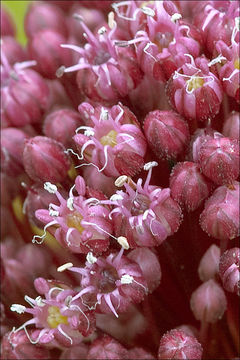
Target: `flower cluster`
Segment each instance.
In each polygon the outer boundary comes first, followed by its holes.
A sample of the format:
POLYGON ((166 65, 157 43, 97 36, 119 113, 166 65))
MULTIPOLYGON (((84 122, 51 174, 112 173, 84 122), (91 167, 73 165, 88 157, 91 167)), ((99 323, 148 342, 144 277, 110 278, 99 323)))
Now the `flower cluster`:
POLYGON ((236 359, 239 354, 238 298, 240 294, 239 199, 239 17, 240 9, 237 1, 137 0, 115 1, 57 1, 51 0, 29 3, 24 22, 27 44, 25 48, 17 42, 15 25, 5 8, 1 9, 1 276, 1 352, 4 359, 209 359, 236 359))

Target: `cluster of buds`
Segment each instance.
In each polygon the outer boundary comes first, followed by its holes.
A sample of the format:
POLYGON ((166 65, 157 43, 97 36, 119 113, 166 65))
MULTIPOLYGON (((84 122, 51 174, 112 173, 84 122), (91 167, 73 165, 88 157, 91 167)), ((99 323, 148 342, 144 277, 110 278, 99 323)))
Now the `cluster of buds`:
POLYGON ((15 25, 5 8, 1 9, 1 212, 2 221, 1 234, 1 352, 4 359, 110 359, 236 359, 238 352, 239 323, 237 301, 240 294, 239 267, 240 253, 238 240, 240 235, 239 194, 239 19, 240 9, 237 1, 226 0, 182 1, 176 0, 132 1, 57 1, 51 0, 29 4, 24 21, 24 27, 27 39, 25 47, 17 42, 15 25))

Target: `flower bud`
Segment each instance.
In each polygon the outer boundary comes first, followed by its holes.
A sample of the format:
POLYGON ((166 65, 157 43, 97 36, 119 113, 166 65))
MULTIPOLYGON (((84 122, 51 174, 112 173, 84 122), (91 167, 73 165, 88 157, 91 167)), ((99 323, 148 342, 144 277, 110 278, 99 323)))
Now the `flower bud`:
POLYGON ((67 41, 65 37, 55 31, 50 29, 45 29, 47 30, 42 30, 35 34, 35 35, 30 41, 28 45, 29 54, 33 59, 37 61, 36 69, 41 75, 47 78, 54 79, 56 78, 56 72, 59 67, 63 65, 67 66, 71 65, 72 56, 70 51, 62 48, 60 44, 64 44, 67 41))
POLYGON ((22 173, 24 169, 23 166, 23 152, 25 140, 28 138, 27 134, 23 131, 19 129, 11 128, 8 128, 1 130, 1 149, 3 153, 3 158, 1 162, 1 168, 3 172, 10 176, 16 176, 22 173))
POLYGON ((224 123, 223 128, 223 135, 232 139, 240 140, 240 113, 235 111, 233 111, 227 118, 224 123))
POLYGON ((158 158, 173 159, 183 152, 188 142, 189 138, 189 132, 187 123, 176 113, 173 111, 164 111, 156 110, 149 113, 146 117, 144 123, 144 130, 148 143, 158 158))
POLYGON ((230 187, 224 186, 218 187, 207 201, 205 205, 204 211, 200 214, 200 224, 203 230, 213 237, 217 239, 233 239, 239 235, 239 183, 235 181, 230 187))
POLYGON ((184 359, 193 359, 197 360, 202 358, 202 347, 195 337, 187 334, 182 330, 172 329, 163 335, 160 341, 160 345, 158 353, 158 359, 179 359, 177 360, 184 359))
POLYGON ((192 162, 185 162, 176 164, 172 171, 170 178, 170 182, 171 196, 175 200, 189 212, 194 211, 200 206, 204 199, 208 197, 210 189, 210 183, 201 173, 198 165, 192 162))
POLYGON ((24 167, 27 173, 31 179, 37 182, 44 182, 48 181, 54 183, 60 182, 65 179, 66 176, 71 164, 70 160, 67 154, 65 154, 63 145, 56 141, 47 137, 37 136, 28 140, 25 145, 23 153, 23 159, 24 167))
POLYGON ((238 295, 240 295, 240 275, 239 271, 240 263, 240 249, 236 247, 229 250, 228 250, 221 256, 219 266, 219 274, 223 283, 223 287, 228 291, 236 293, 238 295))
POLYGON ((10 65, 13 65, 18 62, 22 62, 26 60, 27 60, 27 56, 26 52, 20 44, 11 36, 3 36, 1 40, 1 51, 6 57, 10 65))
POLYGON ((203 282, 215 277, 215 276, 218 272, 220 256, 220 248, 214 244, 212 244, 205 253, 201 259, 199 265, 198 269, 198 273, 200 278, 203 282))
POLYGON ((159 261, 156 255, 148 248, 137 248, 133 250, 126 256, 130 259, 136 262, 140 267, 142 271, 144 277, 147 283, 148 290, 150 293, 154 291, 158 286, 160 283, 161 277, 162 275, 159 261))
POLYGON ((84 42, 84 31, 82 28, 81 24, 78 20, 74 19, 73 18, 74 14, 77 14, 81 16, 84 20, 84 21, 90 30, 93 31, 97 28, 100 28, 101 26, 105 21, 105 19, 103 13, 95 8, 91 9, 88 9, 80 5, 80 7, 77 3, 71 10, 71 11, 67 19, 70 34, 79 42, 82 43, 84 42))
POLYGON ((67 36, 67 28, 64 13, 58 7, 51 4, 52 3, 40 2, 35 2, 31 4, 25 17, 24 25, 25 31, 29 39, 30 38, 34 38, 35 34, 42 30, 48 29, 53 30, 64 36, 67 36))
POLYGON ((86 344, 82 343, 81 344, 74 346, 70 346, 72 347, 63 350, 59 359, 62 360, 67 360, 65 359, 72 360, 77 360, 75 359, 81 360, 85 360, 87 359, 88 347, 86 344))
POLYGON ((4 36, 15 36, 16 30, 15 25, 12 19, 7 11, 1 5, 1 37, 4 36))
POLYGON ((220 185, 225 184, 229 184, 239 176, 239 146, 237 140, 232 140, 228 138, 220 138, 216 139, 210 139, 205 143, 201 147, 199 155, 199 161, 200 167, 204 175, 210 179, 216 184, 220 185))
POLYGON ((196 319, 201 321, 205 321, 209 323, 214 323, 221 319, 225 311, 227 306, 227 302, 225 294, 223 290, 219 284, 215 280, 211 279, 201 285, 192 293, 190 301, 191 308, 196 319))
POLYGON ((209 126, 209 127, 201 129, 197 129, 194 133, 191 140, 190 144, 188 157, 190 161, 197 162, 199 162, 199 155, 201 147, 210 139, 216 139, 224 136, 222 134, 214 130, 209 126))
MULTIPOLYGON (((42 360, 51 358, 48 349, 45 347, 30 343, 29 339, 24 330, 19 330, 21 331, 12 332, 5 334, 2 341, 1 348, 1 353, 4 359, 17 359, 21 360, 36 359, 42 360)), ((29 336, 31 337, 33 331, 31 329, 29 336)), ((40 329, 36 332, 40 333, 40 329)))
POLYGON ((48 114, 44 121, 43 131, 46 136, 51 138, 63 144, 66 148, 72 146, 72 138, 75 133, 75 131, 82 123, 81 119, 79 115, 75 110, 67 109, 62 109, 54 111, 48 114))
POLYGON ((91 360, 90 359, 94 360, 101 359, 109 360, 118 359, 128 359, 128 351, 118 342, 109 336, 105 335, 104 336, 95 340, 90 346, 87 359, 91 360))
POLYGON ((28 69, 17 71, 13 71, 14 75, 10 76, 7 85, 1 88, 2 104, 2 115, 3 119, 9 126, 22 127, 28 124, 32 124, 40 121, 44 112, 47 109, 49 92, 47 85, 44 80, 35 70, 28 69))

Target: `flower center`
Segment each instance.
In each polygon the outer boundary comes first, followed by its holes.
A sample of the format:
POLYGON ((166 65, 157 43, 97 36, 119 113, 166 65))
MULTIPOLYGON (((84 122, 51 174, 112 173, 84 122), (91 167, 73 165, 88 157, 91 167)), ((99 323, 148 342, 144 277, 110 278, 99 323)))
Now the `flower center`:
POLYGON ((240 68, 240 62, 238 57, 234 62, 234 68, 239 70, 240 68))
POLYGON ((163 49, 168 47, 170 43, 173 39, 173 37, 171 33, 169 32, 164 33, 160 33, 158 32, 155 37, 153 42, 157 45, 159 52, 162 52, 163 49))
POLYGON ((106 63, 111 57, 109 53, 101 49, 101 50, 98 51, 93 61, 93 65, 100 65, 106 63))
POLYGON ((187 89, 189 92, 193 92, 192 91, 197 89, 203 86, 204 84, 204 79, 199 77, 194 77, 194 76, 189 80, 187 82, 187 89))
POLYGON ((48 325, 52 328, 57 328, 58 325, 63 324, 68 324, 68 318, 60 313, 60 309, 56 306, 50 306, 48 309, 49 316, 48 314, 47 321, 48 325))
POLYGON ((144 213, 147 209, 149 209, 150 202, 148 197, 144 195, 140 194, 138 194, 134 200, 132 202, 131 213, 133 216, 137 216, 144 213))
POLYGON ((75 211, 67 215, 67 220, 66 222, 68 227, 71 227, 76 229, 81 233, 82 233, 84 229, 81 224, 81 222, 83 218, 77 211, 75 211))
POLYGON ((117 132, 114 130, 110 130, 112 131, 109 131, 107 135, 101 137, 100 142, 103 146, 108 145, 112 147, 113 147, 118 144, 117 143, 116 136, 117 138, 117 132))
POLYGON ((119 278, 116 269, 111 266, 107 267, 106 267, 101 271, 99 283, 99 289, 101 293, 108 293, 113 291, 116 287, 115 283, 119 278))

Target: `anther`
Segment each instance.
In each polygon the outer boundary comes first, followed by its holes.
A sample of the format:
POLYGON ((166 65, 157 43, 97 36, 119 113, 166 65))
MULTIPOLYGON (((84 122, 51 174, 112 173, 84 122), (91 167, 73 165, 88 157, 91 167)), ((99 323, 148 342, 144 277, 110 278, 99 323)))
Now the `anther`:
POLYGON ((155 161, 151 161, 153 162, 149 162, 144 165, 144 170, 147 171, 154 167, 158 166, 158 163, 155 161))
POLYGON ((128 177, 126 175, 122 175, 120 176, 116 179, 114 184, 116 185, 114 186, 121 187, 125 184, 123 183, 126 183, 128 179, 128 177))
POLYGON ((97 258, 94 256, 92 252, 89 252, 86 257, 86 259, 88 263, 93 264, 96 262, 97 262, 97 258))
POLYGON ((50 193, 55 194, 57 191, 57 186, 49 182, 45 182, 44 185, 44 189, 50 193))
POLYGON ((11 311, 16 312, 19 314, 21 314, 25 312, 26 308, 25 306, 18 304, 12 304, 10 308, 11 311))
POLYGON ((62 272, 74 266, 73 265, 73 264, 69 262, 69 263, 64 264, 61 266, 57 268, 57 270, 58 272, 62 272))
POLYGON ((117 238, 118 243, 126 250, 130 249, 129 248, 129 244, 126 237, 121 236, 117 238))

